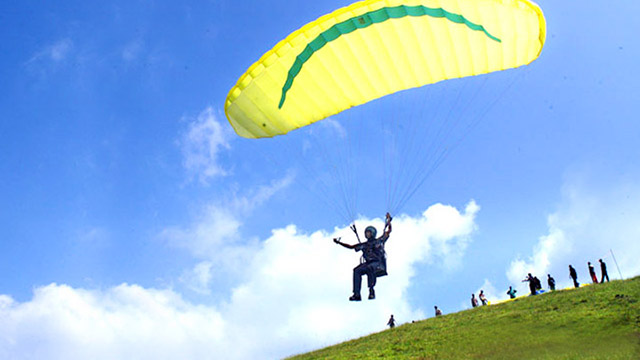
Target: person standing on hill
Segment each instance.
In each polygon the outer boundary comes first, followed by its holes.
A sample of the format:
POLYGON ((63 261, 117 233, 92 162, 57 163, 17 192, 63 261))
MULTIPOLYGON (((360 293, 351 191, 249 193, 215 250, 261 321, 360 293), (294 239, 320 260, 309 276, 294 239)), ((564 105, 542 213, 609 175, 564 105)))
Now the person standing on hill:
POLYGON ((478 306, 478 301, 476 297, 475 298, 475 294, 472 293, 471 300, 472 307, 474 308, 478 306))
POLYGON ((516 297, 515 293, 516 295, 517 290, 513 289, 512 286, 510 286, 508 292, 507 290, 507 294, 511 297, 509 298, 512 299, 516 298, 516 297))
POLYGON ((536 291, 542 290, 542 287, 540 279, 535 276, 534 275, 534 280, 536 291))
POLYGON ((391 314, 390 318, 387 324, 390 328, 394 328, 395 326, 395 320, 393 314, 391 314))
POLYGON ((606 264, 604 263, 602 259, 599 259, 601 270, 601 281, 599 282, 603 283, 606 277, 607 282, 609 282, 609 276, 608 276, 606 264))
POLYGON ((577 289, 580 285, 578 281, 577 280, 578 278, 576 270, 570 264, 569 266, 570 277, 573 281, 575 289, 576 287, 577 289))
POLYGON ((547 278, 549 288, 551 291, 555 291, 555 280, 549 273, 548 275, 548 280, 547 278))
POLYGON ((593 284, 597 284, 598 282, 596 273, 594 268, 590 262, 588 262, 588 267, 589 273, 591 277, 592 281, 593 284))
POLYGON ((483 290, 481 290, 479 294, 479 298, 483 306, 487 305, 488 303, 488 302, 484 294, 483 290))
POLYGON ((534 276, 530 273, 528 273, 527 277, 521 282, 528 282, 531 295, 536 295, 536 291, 537 285, 534 276))
POLYGON ((437 317, 442 315, 442 313, 440 309, 439 310, 437 306, 434 306, 435 310, 435 316, 437 317))

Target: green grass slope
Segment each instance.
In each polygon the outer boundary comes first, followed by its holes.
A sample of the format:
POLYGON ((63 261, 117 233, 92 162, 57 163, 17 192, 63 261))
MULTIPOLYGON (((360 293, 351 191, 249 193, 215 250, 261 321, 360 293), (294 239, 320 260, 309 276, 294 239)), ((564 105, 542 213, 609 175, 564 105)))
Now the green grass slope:
POLYGON ((481 307, 405 325, 309 353, 296 356, 290 359, 373 359, 382 358, 405 359, 640 359, 640 276, 633 279, 583 287, 579 289, 558 291, 520 299, 496 305, 481 307))

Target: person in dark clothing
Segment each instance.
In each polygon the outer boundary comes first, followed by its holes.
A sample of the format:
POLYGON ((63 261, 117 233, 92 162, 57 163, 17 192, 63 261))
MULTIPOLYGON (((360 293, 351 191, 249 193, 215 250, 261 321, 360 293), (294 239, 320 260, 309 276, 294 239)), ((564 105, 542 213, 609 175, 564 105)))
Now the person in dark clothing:
POLYGON ((478 306, 478 301, 476 297, 475 298, 475 294, 472 294, 471 301, 472 307, 474 307, 474 308, 478 306))
POLYGON ((548 275, 548 280, 547 278, 549 288, 551 291, 555 291, 555 280, 549 273, 548 275))
POLYGON ((573 281, 574 287, 577 288, 581 285, 579 283, 577 280, 578 278, 576 270, 570 264, 569 267, 570 277, 573 281))
POLYGON ((440 309, 439 310, 437 306, 434 306, 435 312, 435 316, 437 317, 442 315, 442 313, 440 309))
POLYGON ((596 273, 594 268, 590 262, 588 262, 588 268, 590 276, 592 280, 592 283, 597 284, 598 282, 596 273))
POLYGON ((603 283, 606 277, 607 282, 611 281, 609 279, 609 278, 606 265, 603 261, 602 259, 599 259, 601 270, 601 281, 599 282, 603 283))
POLYGON ((541 282, 538 278, 534 276, 534 280, 536 291, 542 290, 542 287, 541 282))
MULTIPOLYGON (((348 299, 351 301, 360 301, 361 297, 360 293, 361 289, 362 276, 366 274, 369 290, 369 300, 375 299, 375 293, 374 288, 377 277, 386 275, 386 256, 384 250, 384 246, 391 232, 391 223, 392 217, 387 213, 384 233, 380 238, 376 238, 377 230, 372 226, 366 227, 365 232, 366 242, 353 245, 347 244, 342 242, 338 239, 332 239, 335 243, 347 248, 363 252, 362 261, 353 271, 353 295, 348 299)), ((359 238, 354 224, 351 228, 359 238)))
POLYGON ((530 272, 527 276, 522 282, 528 282, 531 295, 536 295, 537 284, 536 283, 535 279, 530 272))
POLYGON ((393 314, 390 317, 390 318, 387 324, 390 328, 394 328, 395 326, 395 320, 393 314))
POLYGON ((510 286, 508 292, 507 290, 507 294, 511 297, 509 298, 512 299, 516 298, 516 297, 515 293, 516 295, 517 290, 513 289, 512 286, 510 286))

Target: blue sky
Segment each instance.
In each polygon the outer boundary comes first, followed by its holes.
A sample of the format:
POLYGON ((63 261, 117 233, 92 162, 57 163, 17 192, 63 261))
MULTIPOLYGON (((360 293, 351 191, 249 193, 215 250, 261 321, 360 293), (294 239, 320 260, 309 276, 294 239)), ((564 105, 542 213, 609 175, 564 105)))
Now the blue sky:
MULTIPOLYGON (((125 357, 141 350, 126 339, 158 348, 154 358, 176 358, 187 347, 198 357, 252 358, 257 353, 277 358, 382 330, 391 311, 401 323, 431 315, 434 304, 448 313, 466 308, 470 294, 482 288, 493 299, 503 298, 509 285, 519 285, 527 271, 554 274, 561 284, 568 285, 566 265, 572 262, 584 276, 587 262, 604 256, 614 277, 619 277, 608 251, 613 248, 624 277, 640 274, 637 219, 640 214, 640 125, 636 111, 640 95, 636 66, 640 53, 640 25, 632 16, 640 5, 630 0, 609 3, 540 0, 549 31, 541 57, 529 66, 488 77, 480 95, 465 103, 470 114, 482 112, 487 102, 496 102, 396 217, 395 231, 387 249, 395 271, 380 281, 376 303, 348 304, 351 272, 359 257, 329 242, 332 235, 349 239, 348 222, 323 202, 314 182, 316 173, 304 169, 316 159, 302 151, 306 141, 324 141, 321 126, 311 135, 301 130, 289 139, 260 143, 236 137, 223 115, 224 98, 239 76, 266 51, 292 31, 350 1, 289 2, 285 1, 127 2, 3 3, 0 21, 0 271, 0 354, 19 359, 49 353, 54 358, 70 358, 74 348, 93 358, 125 357), (249 334, 262 340, 247 344, 235 335, 249 334), (95 356, 91 349, 105 349, 95 356)), ((463 86, 456 82, 394 95, 330 120, 363 142, 379 142, 379 135, 362 122, 415 111, 423 118, 431 114, 418 105, 426 95, 448 100, 463 86)), ((359 176, 358 225, 380 224, 385 210, 379 188, 380 163, 372 156, 352 159, 359 176)))

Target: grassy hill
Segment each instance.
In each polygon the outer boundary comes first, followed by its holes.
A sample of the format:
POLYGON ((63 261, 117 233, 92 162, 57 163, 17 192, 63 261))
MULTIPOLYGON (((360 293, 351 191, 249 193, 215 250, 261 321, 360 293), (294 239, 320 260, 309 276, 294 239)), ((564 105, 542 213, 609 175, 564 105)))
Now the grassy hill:
POLYGON ((309 353, 296 356, 290 359, 372 359, 383 358, 408 359, 640 359, 640 276, 633 279, 583 287, 579 289, 558 291, 519 299, 501 304, 481 307, 405 325, 309 353))

